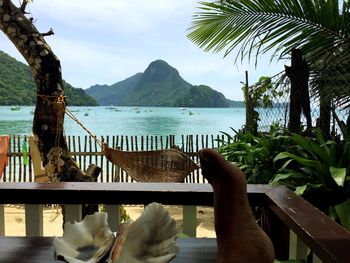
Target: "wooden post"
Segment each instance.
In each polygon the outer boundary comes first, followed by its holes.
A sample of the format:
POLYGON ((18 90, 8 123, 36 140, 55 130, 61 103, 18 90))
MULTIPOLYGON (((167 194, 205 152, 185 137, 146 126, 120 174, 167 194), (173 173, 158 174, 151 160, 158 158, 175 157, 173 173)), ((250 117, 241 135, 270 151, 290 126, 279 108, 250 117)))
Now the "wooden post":
POLYGON ((291 59, 291 66, 285 66, 285 70, 286 74, 290 80, 291 87, 290 92, 290 103, 289 126, 289 130, 292 132, 299 132, 301 127, 301 122, 300 118, 302 109, 304 114, 307 121, 307 128, 310 129, 312 125, 311 120, 310 101, 308 88, 309 70, 308 65, 304 59, 303 61, 301 50, 297 49, 293 49, 291 59))
POLYGON ((29 143, 29 147, 30 153, 32 159, 34 170, 35 182, 49 182, 49 179, 43 166, 42 167, 42 162, 36 140, 35 139, 34 135, 30 135, 28 138, 29 143))
POLYGON ((331 138, 330 137, 330 130, 331 112, 331 99, 329 98, 329 94, 325 94, 325 92, 321 90, 320 91, 320 106, 319 127, 322 131, 323 136, 327 139, 331 138))
POLYGON ((78 222, 82 220, 82 205, 65 205, 61 207, 63 208, 64 206, 64 223, 69 222, 74 223, 72 222, 76 221, 78 222))
POLYGON ((4 204, 0 204, 0 236, 4 236, 5 234, 5 217, 4 208, 4 204))
POLYGON ((25 207, 25 220, 26 236, 28 237, 39 236, 43 236, 43 205, 38 205, 26 204, 25 207))
POLYGON ((262 228, 267 234, 270 238, 273 244, 275 251, 275 258, 279 260, 289 260, 289 249, 290 231, 288 227, 271 211, 267 209, 263 208, 262 211, 262 217, 261 224, 262 228))
POLYGON ((257 125, 256 121, 257 121, 254 116, 255 115, 254 108, 254 103, 253 103, 249 89, 248 76, 248 71, 245 71, 245 80, 244 91, 244 95, 246 110, 246 117, 245 130, 250 133, 255 134, 257 133, 257 125))
POLYGON ((191 237, 196 237, 196 226, 197 228, 196 219, 196 206, 192 206, 184 205, 183 208, 183 233, 191 237))
POLYGON ((108 215, 108 217, 107 221, 110 227, 112 232, 117 232, 121 221, 120 210, 120 205, 105 205, 105 211, 108 215))
POLYGON ((305 262, 307 261, 307 257, 309 250, 305 243, 300 240, 296 234, 292 231, 290 231, 290 244, 289 255, 289 259, 301 260, 305 260, 305 262))

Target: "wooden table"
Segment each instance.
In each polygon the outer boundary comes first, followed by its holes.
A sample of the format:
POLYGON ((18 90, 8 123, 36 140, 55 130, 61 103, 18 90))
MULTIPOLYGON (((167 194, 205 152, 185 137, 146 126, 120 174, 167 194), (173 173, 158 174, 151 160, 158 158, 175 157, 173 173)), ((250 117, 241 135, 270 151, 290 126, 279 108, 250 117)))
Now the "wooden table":
MULTIPOLYGON (((52 243, 53 239, 52 237, 0 237, 0 263, 53 263, 51 262, 59 263, 64 261, 54 260, 54 248, 52 243)), ((181 252, 170 262, 178 263, 182 262, 191 263, 207 263, 216 262, 216 240, 212 238, 180 238, 176 240, 181 252)))

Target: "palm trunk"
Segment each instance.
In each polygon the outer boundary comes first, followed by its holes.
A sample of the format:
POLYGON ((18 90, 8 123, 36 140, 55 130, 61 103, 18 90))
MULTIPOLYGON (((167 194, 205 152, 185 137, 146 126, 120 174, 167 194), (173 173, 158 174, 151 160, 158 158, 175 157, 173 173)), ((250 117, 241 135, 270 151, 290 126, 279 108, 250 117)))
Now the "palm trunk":
POLYGON ((323 135, 326 139, 329 139, 330 137, 330 131, 331 113, 331 100, 328 95, 329 94, 324 94, 324 93, 321 89, 320 92, 320 108, 319 125, 323 135))
POLYGON ((286 73, 290 81, 291 85, 290 98, 289 130, 292 132, 300 132, 301 128, 301 115, 302 109, 307 121, 307 128, 310 129, 311 127, 311 122, 310 101, 308 87, 309 71, 307 63, 302 59, 302 54, 300 50, 294 49, 292 52, 292 65, 289 67, 285 66, 286 73))

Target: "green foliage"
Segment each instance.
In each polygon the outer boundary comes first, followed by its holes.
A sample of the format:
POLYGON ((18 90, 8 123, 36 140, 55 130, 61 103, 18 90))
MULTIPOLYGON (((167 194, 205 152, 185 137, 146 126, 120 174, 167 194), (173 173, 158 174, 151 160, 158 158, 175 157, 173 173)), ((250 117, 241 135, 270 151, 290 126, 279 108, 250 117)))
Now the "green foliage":
POLYGON ((329 98, 334 99, 341 105, 350 103, 348 99, 350 92, 348 85, 350 78, 349 72, 350 64, 350 26, 350 8, 349 1, 327 0, 242 0, 238 1, 214 1, 200 2, 199 10, 193 17, 192 25, 189 29, 188 38, 206 51, 220 52, 225 51, 224 56, 235 52, 235 63, 239 60, 255 58, 255 64, 262 53, 272 52, 271 60, 275 58, 284 59, 290 57, 291 49, 300 49, 310 68, 310 88, 314 96, 322 97, 324 93, 329 98))
POLYGON ((104 85, 96 85, 88 89, 87 93, 92 96, 98 101, 100 105, 113 105, 136 106, 159 106, 182 107, 244 107, 244 103, 231 101, 225 98, 224 95, 204 85, 194 86, 182 79, 177 70, 161 60, 157 60, 150 64, 144 73, 138 73, 133 76, 110 86, 104 85))
POLYGON ((225 56, 233 51, 237 52, 236 62, 239 56, 250 58, 253 53, 257 56, 270 50, 274 51, 273 56, 279 55, 281 57, 288 55, 293 48, 299 48, 303 50, 303 54, 317 58, 327 50, 332 50, 336 52, 342 47, 347 50, 348 46, 350 17, 348 1, 343 1, 342 7, 337 0, 288 0, 265 1, 257 0, 242 0, 238 1, 201 2, 198 13, 194 16, 188 38, 205 50, 219 52, 225 49, 225 56))
POLYGON ((124 206, 121 205, 120 208, 120 215, 121 223, 128 222, 132 219, 130 217, 127 213, 124 207, 124 206))
MULTIPOLYGON (((16 60, 0 50, 0 105, 35 105, 36 101, 36 87, 30 68, 26 65, 16 60)), ((75 105, 79 106, 83 105, 92 106, 97 106, 96 101, 85 93, 85 91, 81 89, 76 89, 64 81, 65 93, 67 97, 67 104, 72 106, 75 105)))
MULTIPOLYGON (((184 101, 186 100, 186 97, 191 98, 190 102, 189 107, 228 107, 229 105, 228 101, 226 99, 223 94, 216 91, 207 86, 203 85, 198 85, 200 86, 192 86, 187 94, 184 95, 185 98, 184 101)), ((176 106, 180 106, 182 105, 178 105, 176 106)))
POLYGON ((244 93, 246 105, 246 131, 256 134, 258 129, 258 123, 260 119, 259 113, 256 109, 260 107, 266 108, 274 106, 272 104, 273 99, 283 96, 283 92, 277 91, 278 85, 272 85, 270 77, 261 76, 258 81, 254 84, 252 88, 246 87, 248 86, 243 86, 242 89, 244 93))
MULTIPOLYGON (((120 205, 120 219, 121 223, 129 222, 131 219, 129 215, 127 213, 123 205, 120 205)), ((105 205, 100 205, 99 210, 101 212, 106 212, 105 207, 105 205)))
POLYGON ((176 236, 179 238, 189 238, 189 236, 183 233, 180 233, 176 236))
POLYGON ((276 173, 275 177, 272 181, 273 184, 283 184, 287 186, 319 208, 341 222, 346 227, 350 228, 350 213, 346 213, 350 208, 350 173, 350 140, 346 137, 344 142, 338 143, 333 140, 325 141, 320 130, 316 130, 316 139, 308 139, 296 134, 292 134, 292 139, 295 145, 291 147, 287 151, 279 153, 274 159, 275 163, 282 162, 280 170, 276 173))
POLYGON ((85 90, 84 90, 80 88, 75 88, 68 83, 64 81, 63 81, 65 89, 65 94, 67 98, 67 105, 70 106, 98 106, 98 105, 95 99, 90 96, 86 94, 85 90))
POLYGON ((260 133, 256 136, 242 131, 236 132, 235 137, 225 133, 233 142, 222 146, 219 150, 227 159, 240 167, 246 174, 248 183, 259 184, 281 184, 286 186, 291 189, 327 214, 345 227, 350 230, 350 125, 343 141, 339 142, 332 140, 325 141, 325 140, 320 130, 315 130, 315 136, 311 138, 306 138, 297 134, 288 135, 276 124, 271 126, 269 134, 260 133))
POLYGON ((226 157, 226 159, 238 165, 246 175, 248 183, 259 184, 268 184, 280 167, 276 166, 274 160, 275 156, 279 153, 286 150, 290 144, 290 139, 280 127, 277 123, 271 126, 269 133, 259 133, 256 137, 250 133, 247 133, 243 131, 236 132, 236 136, 233 137, 226 133, 224 133, 232 139, 235 142, 222 146, 219 151, 226 157))

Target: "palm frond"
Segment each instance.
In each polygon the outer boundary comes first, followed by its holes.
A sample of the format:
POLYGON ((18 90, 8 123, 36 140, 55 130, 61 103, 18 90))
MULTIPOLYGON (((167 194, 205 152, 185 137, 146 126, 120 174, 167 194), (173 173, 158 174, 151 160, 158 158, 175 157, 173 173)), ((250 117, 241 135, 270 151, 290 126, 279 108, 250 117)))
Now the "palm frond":
POLYGON ((206 51, 220 52, 225 50, 224 57, 236 50, 235 63, 239 58, 251 57, 252 52, 257 51, 258 55, 273 49, 273 56, 285 57, 294 48, 299 48, 311 58, 315 58, 327 50, 349 49, 350 45, 350 25, 349 5, 345 1, 340 11, 338 0, 242 0, 238 1, 228 0, 220 3, 204 2, 200 3, 199 11, 194 16, 189 31, 188 38, 206 51))

